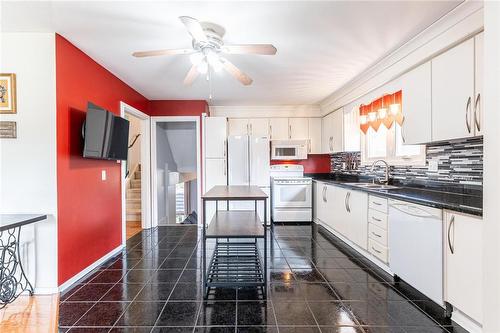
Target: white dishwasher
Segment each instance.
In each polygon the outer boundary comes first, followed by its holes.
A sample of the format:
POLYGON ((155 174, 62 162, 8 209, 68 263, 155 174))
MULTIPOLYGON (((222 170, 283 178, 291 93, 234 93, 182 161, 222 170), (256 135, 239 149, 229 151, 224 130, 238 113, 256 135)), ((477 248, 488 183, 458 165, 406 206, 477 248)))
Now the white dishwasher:
POLYGON ((389 200, 389 242, 390 256, 389 265, 393 273, 434 301, 442 306, 443 302, 443 243, 442 210, 401 201, 389 200))

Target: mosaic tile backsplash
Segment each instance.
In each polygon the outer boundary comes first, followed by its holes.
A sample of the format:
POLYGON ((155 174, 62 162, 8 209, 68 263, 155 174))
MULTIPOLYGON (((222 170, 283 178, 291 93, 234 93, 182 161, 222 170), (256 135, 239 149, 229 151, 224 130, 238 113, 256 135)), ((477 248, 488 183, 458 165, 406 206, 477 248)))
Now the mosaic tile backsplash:
MULTIPOLYGON (((440 183, 451 184, 460 184, 475 188, 482 188, 483 180, 483 137, 475 137, 445 142, 433 143, 427 145, 426 154, 427 161, 426 166, 391 166, 391 178, 401 181, 414 182, 419 182, 423 181, 432 183, 436 185, 440 183), (429 171, 429 161, 438 161, 438 171, 429 171)), ((370 166, 361 166, 361 156, 360 152, 345 152, 331 155, 331 166, 332 172, 340 172, 345 174, 366 175, 373 175, 370 166)), ((383 175, 384 169, 382 166, 378 166, 374 172, 378 175, 383 175)))

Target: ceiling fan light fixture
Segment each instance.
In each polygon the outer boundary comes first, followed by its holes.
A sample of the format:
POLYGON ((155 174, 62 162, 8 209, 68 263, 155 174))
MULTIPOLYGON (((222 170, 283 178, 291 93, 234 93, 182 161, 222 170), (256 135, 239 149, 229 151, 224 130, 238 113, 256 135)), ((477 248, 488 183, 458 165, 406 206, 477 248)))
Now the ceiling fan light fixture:
POLYGON ((190 60, 193 65, 197 65, 201 63, 203 61, 204 57, 204 55, 202 53, 198 52, 190 55, 190 60))
POLYGON ((204 60, 203 60, 197 65, 197 69, 200 74, 206 74, 208 70, 208 63, 204 60))

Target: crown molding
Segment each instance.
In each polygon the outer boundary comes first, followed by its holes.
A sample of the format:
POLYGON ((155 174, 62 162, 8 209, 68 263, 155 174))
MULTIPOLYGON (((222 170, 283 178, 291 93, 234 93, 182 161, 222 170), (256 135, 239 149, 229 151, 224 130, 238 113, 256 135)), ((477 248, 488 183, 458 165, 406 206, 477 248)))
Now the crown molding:
POLYGON ((279 105, 281 106, 272 105, 270 106, 209 106, 211 116, 217 116, 233 118, 259 118, 282 117, 321 117, 321 110, 319 105, 279 105))

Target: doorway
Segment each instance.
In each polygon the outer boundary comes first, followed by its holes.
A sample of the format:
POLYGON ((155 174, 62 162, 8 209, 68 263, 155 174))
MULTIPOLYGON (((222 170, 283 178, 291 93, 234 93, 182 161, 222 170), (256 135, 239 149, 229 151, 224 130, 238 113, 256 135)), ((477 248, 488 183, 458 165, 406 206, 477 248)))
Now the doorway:
POLYGON ((122 243, 125 244, 127 240, 144 229, 152 228, 151 217, 151 204, 150 195, 151 191, 150 172, 150 117, 147 115, 125 103, 120 102, 121 116, 129 121, 128 157, 126 161, 122 161, 122 210, 122 243))
POLYGON ((159 226, 168 226, 193 225, 198 223, 198 210, 200 206, 201 180, 200 153, 200 117, 153 117, 151 126, 152 156, 152 181, 153 223, 159 226))

